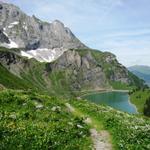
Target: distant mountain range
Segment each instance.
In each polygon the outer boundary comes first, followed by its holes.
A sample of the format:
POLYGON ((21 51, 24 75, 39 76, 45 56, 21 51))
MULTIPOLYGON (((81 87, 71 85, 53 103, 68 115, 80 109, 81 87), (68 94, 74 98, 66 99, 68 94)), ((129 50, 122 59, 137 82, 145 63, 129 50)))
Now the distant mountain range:
POLYGON ((132 66, 128 68, 129 70, 130 71, 140 78, 143 79, 150 87, 150 66, 138 65, 134 65, 136 66, 132 66))

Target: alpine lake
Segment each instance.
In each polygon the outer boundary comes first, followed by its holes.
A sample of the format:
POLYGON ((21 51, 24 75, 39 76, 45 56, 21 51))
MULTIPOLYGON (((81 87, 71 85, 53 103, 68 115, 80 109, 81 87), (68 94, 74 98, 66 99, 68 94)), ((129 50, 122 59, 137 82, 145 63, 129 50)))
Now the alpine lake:
POLYGON ((82 98, 86 99, 91 102, 93 102, 97 104, 100 104, 107 105, 121 111, 129 113, 135 114, 137 113, 137 109, 136 109, 135 105, 134 105, 130 102, 130 98, 127 92, 123 92, 114 91, 110 92, 103 92, 92 94, 86 95, 82 97, 82 98))

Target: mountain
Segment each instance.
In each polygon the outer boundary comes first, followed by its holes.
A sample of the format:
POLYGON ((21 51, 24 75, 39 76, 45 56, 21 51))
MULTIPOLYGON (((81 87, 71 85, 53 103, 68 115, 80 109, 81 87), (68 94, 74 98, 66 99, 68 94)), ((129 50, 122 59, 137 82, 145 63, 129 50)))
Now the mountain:
POLYGON ((137 65, 136 66, 132 66, 128 68, 128 69, 140 78, 143 79, 150 87, 150 67, 149 66, 137 65))
MULTIPOLYGON (((97 91, 117 89, 123 89, 137 91, 138 89, 145 90, 144 82, 118 62, 114 54, 88 48, 77 39, 69 29, 64 26, 61 22, 57 20, 51 23, 43 22, 34 16, 32 17, 28 16, 17 7, 11 4, 0 3, 0 8, 0 119, 0 143, 1 149, 6 150, 26 149, 59 150, 63 149, 66 150, 89 150, 102 148, 103 149, 149 149, 150 130, 149 126, 150 122, 147 118, 141 116, 128 114, 114 109, 107 106, 97 105, 81 99, 81 95, 97 91)), ((148 101, 145 106, 146 113, 149 106, 148 101)))
POLYGON ((31 17, 27 15, 23 12, 16 6, 12 4, 9 4, 0 2, 0 46, 6 47, 9 48, 21 48, 25 51, 21 51, 21 54, 30 58, 34 57, 35 58, 40 61, 45 62, 45 61, 49 62, 54 60, 60 56, 63 52, 71 48, 87 48, 84 44, 79 41, 71 31, 69 28, 65 27, 63 23, 58 20, 53 21, 52 23, 44 22, 34 16, 31 17))
POLYGON ((123 89, 128 89, 133 86, 137 87, 141 87, 144 85, 142 80, 139 79, 131 73, 123 66, 116 61, 116 56, 108 52, 103 52, 90 49, 75 49, 69 50, 65 52, 56 60, 52 62, 48 63, 42 63, 33 59, 29 59, 20 55, 20 49, 9 49, 1 47, 0 50, 0 72, 1 70, 0 79, 0 84, 8 88, 19 89, 31 89, 33 90, 47 93, 51 95, 72 96, 77 93, 108 89, 116 88, 123 89))
POLYGON ((118 63, 116 56, 108 52, 103 52, 87 48, 83 43, 78 40, 72 32, 59 21, 57 20, 51 23, 44 22, 40 20, 34 16, 31 17, 22 12, 18 7, 11 4, 3 3, 1 1, 0 6, 0 53, 0 63, 1 75, 0 84, 8 88, 25 89, 29 89, 30 88, 42 92, 46 92, 53 95, 67 95, 78 92, 85 91, 90 91, 108 89, 128 89, 131 87, 139 87, 143 86, 143 81, 138 79, 138 78, 128 71, 125 67, 118 63))

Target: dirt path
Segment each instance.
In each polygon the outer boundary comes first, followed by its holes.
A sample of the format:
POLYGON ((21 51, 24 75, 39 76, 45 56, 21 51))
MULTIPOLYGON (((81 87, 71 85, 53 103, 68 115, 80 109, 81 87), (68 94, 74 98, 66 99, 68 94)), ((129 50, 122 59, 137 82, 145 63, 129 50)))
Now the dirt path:
POLYGON ((103 130, 99 132, 98 133, 96 129, 90 129, 91 136, 94 144, 94 150, 112 150, 112 146, 109 141, 110 137, 109 133, 107 131, 103 130))
MULTIPOLYGON (((112 145, 111 145, 109 132, 105 130, 102 130, 98 132, 95 128, 95 124, 93 123, 91 118, 89 117, 85 119, 85 123, 89 124, 93 126, 94 127, 90 129, 91 137, 93 141, 93 146, 94 146, 93 150, 112 150, 112 145)), ((68 111, 69 111, 73 113, 76 111, 75 108, 68 103, 65 104, 68 109, 68 111)))

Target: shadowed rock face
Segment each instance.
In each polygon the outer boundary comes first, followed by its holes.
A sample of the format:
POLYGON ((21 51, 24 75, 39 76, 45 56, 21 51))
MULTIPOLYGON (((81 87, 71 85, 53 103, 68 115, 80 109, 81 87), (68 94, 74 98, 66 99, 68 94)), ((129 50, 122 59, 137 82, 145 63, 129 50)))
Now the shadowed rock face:
POLYGON ((0 31, 0 43, 5 43, 9 44, 10 43, 8 38, 2 31, 1 29, 0 31))
MULTIPOLYGON (((40 48, 51 48, 49 49, 57 48, 61 48, 61 47, 69 49, 70 48, 85 48, 86 46, 80 42, 70 30, 70 29, 64 26, 64 24, 57 20, 51 23, 44 22, 33 16, 32 17, 28 16, 17 7, 11 4, 4 3, 0 2, 0 25, 1 33, 1 35, 3 30, 3 33, 10 39, 18 45, 18 47, 25 48, 28 50, 40 48)), ((4 42, 4 40, 2 41, 1 39, 0 43, 4 42)))

